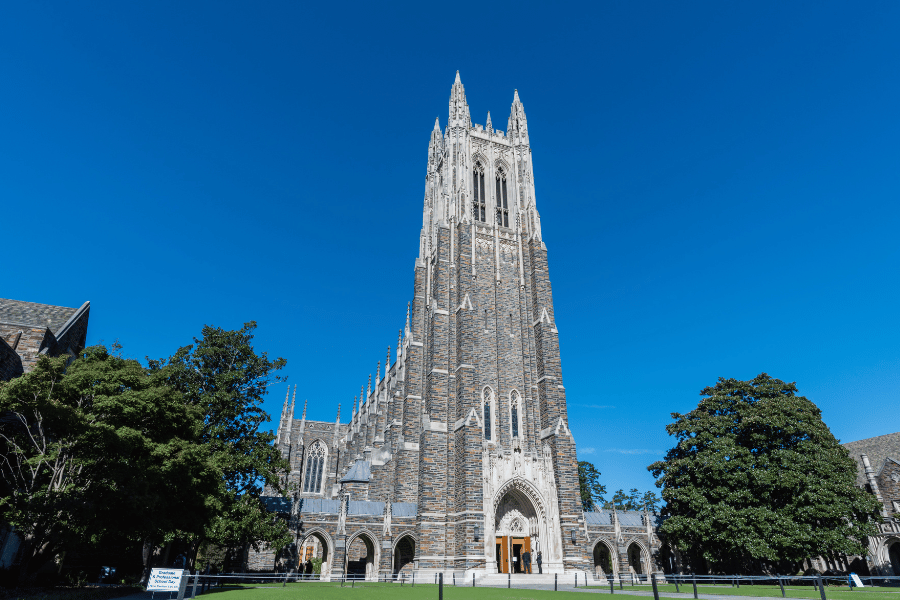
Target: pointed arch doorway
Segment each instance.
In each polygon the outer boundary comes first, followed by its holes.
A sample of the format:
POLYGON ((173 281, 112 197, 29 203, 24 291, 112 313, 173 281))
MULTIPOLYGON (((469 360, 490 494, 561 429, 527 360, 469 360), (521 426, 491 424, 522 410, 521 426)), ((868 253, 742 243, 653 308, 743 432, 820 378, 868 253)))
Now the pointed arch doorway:
POLYGON ((496 528, 495 533, 495 556, 498 573, 524 573, 523 556, 528 551, 531 555, 531 564, 535 565, 535 554, 540 548, 540 544, 538 514, 531 500, 519 489, 513 488, 508 490, 498 504, 495 517, 496 528))

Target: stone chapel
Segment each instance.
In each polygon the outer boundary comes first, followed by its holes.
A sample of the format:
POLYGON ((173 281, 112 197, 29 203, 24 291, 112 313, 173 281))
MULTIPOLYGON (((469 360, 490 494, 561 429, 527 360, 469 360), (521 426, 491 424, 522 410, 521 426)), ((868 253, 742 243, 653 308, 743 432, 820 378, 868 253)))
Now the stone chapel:
POLYGON ((442 572, 466 577, 520 571, 523 552, 542 553, 543 573, 612 572, 647 573, 659 545, 655 514, 585 513, 581 504, 575 442, 570 431, 546 247, 536 200, 533 159, 525 110, 516 90, 505 131, 494 129, 489 112, 485 125, 473 124, 458 71, 450 93, 448 120, 443 132, 437 119, 429 140, 420 241, 415 265, 412 297, 394 355, 388 346, 384 367, 354 401, 349 423, 327 423, 295 418, 295 400, 286 398, 275 442, 290 463, 289 481, 299 489, 294 498, 266 497, 268 507, 289 517, 297 541, 287 554, 266 551, 248 555, 250 569, 295 568, 313 555, 323 559, 323 578, 349 573, 442 572))

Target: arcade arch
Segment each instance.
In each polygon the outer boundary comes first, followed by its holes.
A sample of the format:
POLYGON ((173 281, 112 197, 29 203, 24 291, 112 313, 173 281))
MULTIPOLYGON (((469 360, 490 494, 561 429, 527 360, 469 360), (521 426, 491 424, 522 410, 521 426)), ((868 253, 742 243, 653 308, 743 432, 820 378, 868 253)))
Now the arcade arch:
POLYGON ((595 578, 602 579, 611 576, 615 573, 613 556, 615 555, 614 549, 607 541, 600 539, 596 541, 593 550, 593 559, 595 578))
POLYGON ((895 576, 900 576, 900 539, 894 539, 888 542, 888 557, 895 576))
POLYGON ((644 546, 637 541, 633 541, 628 546, 626 552, 628 563, 629 571, 634 574, 639 575, 645 575, 649 563, 649 554, 644 546))
POLYGON ((394 550, 392 570, 395 575, 411 574, 415 567, 414 558, 415 558, 416 542, 412 534, 407 533, 400 536, 394 546, 394 550))
POLYGON ((366 580, 373 580, 377 579, 378 552, 378 545, 374 536, 370 532, 362 531, 357 533, 347 541, 347 558, 346 573, 349 575, 364 575, 366 580))
POLYGON ((330 573, 331 559, 333 555, 333 550, 330 537, 325 531, 318 529, 314 529, 305 533, 305 537, 298 543, 297 571, 306 575, 314 575, 313 563, 313 559, 318 559, 322 561, 320 571, 323 578, 327 578, 330 573))

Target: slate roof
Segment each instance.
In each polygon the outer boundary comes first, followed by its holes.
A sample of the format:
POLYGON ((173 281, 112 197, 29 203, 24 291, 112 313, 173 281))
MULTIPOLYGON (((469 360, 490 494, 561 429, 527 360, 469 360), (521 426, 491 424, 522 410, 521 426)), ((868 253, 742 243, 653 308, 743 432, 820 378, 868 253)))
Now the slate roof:
POLYGON ((357 501, 350 500, 348 508, 348 515, 383 515, 385 503, 383 502, 357 501))
MULTIPOLYGON (((617 511, 620 526, 625 527, 646 527, 643 518, 644 513, 639 511, 617 511)), ((612 511, 606 510, 585 512, 585 518, 588 525, 598 525, 609 526, 613 525, 612 511)), ((651 522, 654 526, 658 526, 662 521, 659 515, 652 513, 650 515, 651 522)))
POLYGON ((371 476, 370 461, 358 460, 346 475, 339 482, 344 483, 357 482, 362 483, 369 483, 371 476))
POLYGON ((881 471, 886 459, 891 458, 900 463, 900 432, 885 435, 843 444, 857 464, 857 486, 865 486, 867 482, 860 454, 866 454, 877 477, 881 471))
POLYGON ((268 512, 272 512, 285 513, 290 514, 291 508, 291 501, 289 498, 269 496, 261 496, 260 499, 264 504, 268 512))
POLYGON ((49 327, 55 336, 59 331, 79 309, 0 298, 0 323, 41 327, 49 327))
POLYGON ((413 503, 392 503, 392 517, 413 517, 417 516, 417 504, 413 503))
POLYGON ((300 513, 307 513, 340 514, 340 500, 335 500, 311 498, 306 498, 301 500, 301 504, 300 513))

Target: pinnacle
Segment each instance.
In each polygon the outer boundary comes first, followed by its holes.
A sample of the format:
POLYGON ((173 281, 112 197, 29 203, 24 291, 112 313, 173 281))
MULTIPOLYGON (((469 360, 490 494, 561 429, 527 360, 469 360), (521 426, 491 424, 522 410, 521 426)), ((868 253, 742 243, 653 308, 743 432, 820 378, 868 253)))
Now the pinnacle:
POLYGON ((514 103, 520 103, 520 101, 517 90, 518 89, 514 90, 514 103))
POLYGON ((461 84, 461 78, 460 80, 459 70, 457 70, 454 84, 461 84))
POLYGON ((436 117, 434 128, 434 131, 440 133, 439 118, 440 117, 436 117))

